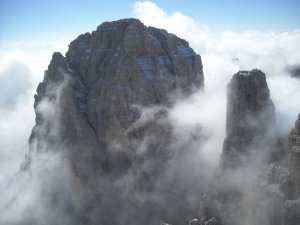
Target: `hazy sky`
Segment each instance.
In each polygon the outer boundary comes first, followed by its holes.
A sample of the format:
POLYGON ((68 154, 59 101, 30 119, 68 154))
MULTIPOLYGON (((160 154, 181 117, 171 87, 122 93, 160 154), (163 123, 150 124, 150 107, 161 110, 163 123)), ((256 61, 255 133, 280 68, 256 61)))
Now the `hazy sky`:
MULTIPOLYGON (((81 33, 94 30, 100 24, 105 21, 115 20, 120 18, 133 17, 133 13, 134 0, 124 0, 120 1, 114 0, 105 1, 97 0, 91 0, 87 1, 79 0, 8 0, 0 0, 0 44, 5 44, 15 42, 34 42, 40 40, 57 39, 61 38, 72 39, 81 33)), ((228 30, 238 31, 254 29, 256 30, 275 29, 291 29, 300 28, 300 0, 253 0, 249 1, 237 0, 165 0, 166 1, 152 0, 167 13, 172 13, 178 11, 194 19, 202 24, 206 24, 210 29, 219 31, 228 30)))

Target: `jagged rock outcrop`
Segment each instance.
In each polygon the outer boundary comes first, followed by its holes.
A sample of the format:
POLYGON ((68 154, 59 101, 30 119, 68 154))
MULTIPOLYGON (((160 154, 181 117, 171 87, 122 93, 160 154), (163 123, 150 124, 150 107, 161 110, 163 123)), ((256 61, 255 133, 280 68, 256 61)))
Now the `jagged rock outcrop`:
MULTIPOLYGON (((224 141, 221 163, 223 168, 235 168, 254 157, 255 154, 259 154, 261 158, 265 158, 270 152, 270 148, 274 148, 279 147, 278 136, 276 127, 275 112, 274 106, 271 99, 265 75, 262 71, 255 69, 251 71, 240 71, 233 76, 227 88, 227 105, 226 128, 226 137, 224 141), (258 153, 255 151, 261 151, 258 153)), ((271 157, 276 158, 275 150, 271 149, 274 153, 271 157)))
MULTIPOLYGON (((63 153, 65 163, 71 167, 72 179, 72 193, 69 193, 68 205, 63 206, 78 224, 157 224, 163 221, 179 224, 186 220, 191 208, 185 200, 188 190, 178 188, 185 185, 178 178, 168 176, 167 180, 161 177, 170 165, 168 161, 175 155, 176 149, 171 150, 172 130, 166 118, 168 108, 177 100, 203 88, 204 80, 201 59, 189 46, 187 42, 164 30, 144 26, 138 19, 126 19, 117 21, 103 23, 94 32, 81 35, 71 43, 65 57, 60 53, 54 53, 43 82, 39 84, 35 98, 36 123, 30 138, 30 153, 57 152, 63 153), (181 200, 182 206, 175 205, 181 200)), ((55 199, 55 193, 48 198, 55 199)))

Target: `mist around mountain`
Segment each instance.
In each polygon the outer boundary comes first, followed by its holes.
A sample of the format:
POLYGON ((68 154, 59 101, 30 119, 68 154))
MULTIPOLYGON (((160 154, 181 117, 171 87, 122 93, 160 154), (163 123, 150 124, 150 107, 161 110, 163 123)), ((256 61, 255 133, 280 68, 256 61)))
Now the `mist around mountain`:
MULTIPOLYGON (((68 76, 76 76, 64 63, 66 59, 61 54, 54 54, 48 70, 53 76, 49 79, 45 76, 46 86, 39 85, 36 103, 41 96, 43 101, 36 105, 37 119, 36 124, 40 124, 30 142, 31 146, 22 165, 22 171, 15 176, 13 180, 1 184, 1 202, 0 222, 4 224, 86 224, 90 223, 139 224, 158 224, 162 222, 174 224, 184 224, 188 221, 196 218, 200 220, 203 212, 199 212, 202 206, 203 193, 207 193, 218 169, 220 157, 226 135, 226 87, 232 76, 240 70, 260 69, 265 73, 274 107, 271 120, 276 123, 276 135, 280 136, 286 157, 280 157, 280 167, 272 161, 259 160, 229 176, 229 185, 236 184, 239 191, 243 190, 242 206, 247 209, 254 206, 252 193, 249 189, 257 177, 266 171, 271 173, 268 183, 263 190, 275 197, 275 201, 282 201, 286 198, 278 189, 279 175, 289 175, 288 142, 288 135, 295 124, 299 111, 299 80, 289 76, 287 67, 297 63, 299 57, 296 45, 299 41, 296 31, 288 34, 291 38, 287 38, 285 33, 271 33, 247 32, 239 34, 225 32, 219 45, 212 45, 214 38, 188 19, 192 26, 187 26, 185 35, 178 35, 189 41, 195 52, 200 53, 203 66, 205 88, 192 89, 179 97, 170 90, 164 98, 152 96, 147 101, 143 98, 153 92, 144 88, 134 99, 140 104, 129 105, 132 122, 123 121, 122 112, 115 113, 114 109, 104 114, 106 119, 99 120, 102 115, 96 115, 97 109, 88 112, 95 121, 109 121, 116 129, 105 129, 105 134, 96 132, 91 127, 84 131, 80 123, 63 124, 67 121, 79 121, 73 114, 67 114, 74 108, 71 96, 77 93, 79 101, 78 115, 85 114, 85 87, 81 84, 82 78, 68 79, 68 76), (116 140, 111 137, 120 137, 118 121, 122 121, 126 136, 116 140), (95 145, 102 150, 100 155, 94 155, 95 145), (109 138, 109 143, 98 143, 104 136, 109 138), (274 34, 274 44, 266 44, 274 34), (57 145, 63 135, 65 141, 57 145), (56 63, 64 68, 56 69, 56 63), (107 159, 105 151, 110 152, 107 159), (76 140, 73 144, 67 140, 76 140), (152 149, 158 149, 154 155, 152 149), (34 138, 42 140, 35 142, 34 138), (70 127, 74 124, 78 127, 70 127)), ((15 100, 7 110, 1 110, 1 114, 9 116, 3 122, 3 127, 8 127, 9 122, 16 121, 15 127, 28 122, 27 134, 1 133, 3 149, 16 148, 27 149, 24 145, 18 146, 15 136, 20 140, 27 139, 33 124, 21 117, 16 116, 17 112, 33 106, 32 102, 28 100, 34 95, 25 85, 26 94, 15 93, 15 100)), ((114 95, 112 83, 112 94, 104 95, 112 101, 107 107, 120 107, 127 102, 114 95)), ((207 216, 202 222, 208 224, 215 224, 220 221, 217 211, 207 216)), ((238 214, 236 224, 251 224, 249 214, 238 214)), ((142 74, 149 74, 155 67, 144 57, 142 74)), ((293 215, 295 196, 289 196, 288 208, 293 215)), ((175 16, 160 18, 161 21, 170 22, 176 20, 175 16)), ((268 195, 258 195, 266 197, 262 204, 271 204, 268 195)), ((84 72, 94 74, 84 68, 84 64, 78 69, 84 72)), ((274 211, 270 210, 270 215, 278 209, 282 206, 279 202, 274 211)), ((273 144, 263 146, 269 152, 273 144)), ((87 35, 80 38, 84 41, 90 39, 87 35)), ((285 219, 286 224, 295 224, 295 220, 290 222, 285 219)), ((2 153, 4 159, 12 156, 2 153)), ((273 221, 265 217, 266 224, 273 221)), ((156 85, 165 87, 162 81, 156 85)), ((234 210, 228 209, 225 216, 234 210)), ((297 170, 291 174, 297 177, 297 170)), ((279 223, 278 217, 271 217, 279 223)), ((94 71, 102 69, 95 66, 94 71)), ((121 79, 116 82, 127 82, 121 79)), ((69 55, 69 63, 73 56, 69 55)), ((99 106, 102 102, 93 104, 99 106)), ((220 201, 220 196, 214 199, 220 201)), ((185 51, 178 54, 184 55, 185 51)))

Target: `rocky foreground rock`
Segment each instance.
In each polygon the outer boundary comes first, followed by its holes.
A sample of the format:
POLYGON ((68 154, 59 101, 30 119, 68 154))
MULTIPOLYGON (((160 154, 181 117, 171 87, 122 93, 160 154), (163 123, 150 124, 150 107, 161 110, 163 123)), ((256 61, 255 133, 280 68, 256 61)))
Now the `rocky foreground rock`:
MULTIPOLYGON (((63 211, 68 211, 69 219, 64 223, 77 224, 158 224, 165 221, 175 224, 183 223, 192 214, 197 211, 196 202, 191 204, 187 201, 190 190, 182 188, 188 183, 172 172, 172 168, 181 147, 171 142, 174 140, 172 128, 167 119, 168 110, 177 100, 188 96, 204 87, 204 79, 201 58, 191 49, 186 41, 164 30, 144 26, 138 19, 126 19, 117 21, 103 23, 94 32, 81 35, 71 43, 65 57, 60 53, 54 53, 43 82, 39 84, 35 98, 36 123, 30 138, 30 155, 41 154, 48 152, 59 152, 63 158, 63 163, 71 168, 71 182, 65 202, 60 207, 56 201, 48 203, 52 208, 61 207, 63 211)), ((57 195, 52 189, 45 187, 45 194, 50 199, 55 199, 57 195)), ((23 167, 30 167, 30 159, 23 167)))

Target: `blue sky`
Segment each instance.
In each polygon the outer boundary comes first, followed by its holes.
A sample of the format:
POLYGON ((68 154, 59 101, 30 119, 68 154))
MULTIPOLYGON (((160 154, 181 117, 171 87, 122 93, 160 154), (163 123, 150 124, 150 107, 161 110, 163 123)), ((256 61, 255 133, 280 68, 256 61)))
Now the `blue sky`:
MULTIPOLYGON (((72 38, 81 33, 94 30, 101 22, 128 17, 133 17, 133 10, 134 0, 124 0, 120 1, 112 0, 107 1, 93 0, 25 0, 0 0, 0 44, 15 42, 21 42, 34 41, 59 38, 72 38)), ((163 1, 153 0, 158 6, 168 13, 178 11, 194 19, 199 23, 208 25, 211 30, 228 30, 239 31, 253 29, 261 30, 272 29, 295 29, 300 28, 300 0, 252 0, 250 1, 238 0, 167 0, 163 1)))

